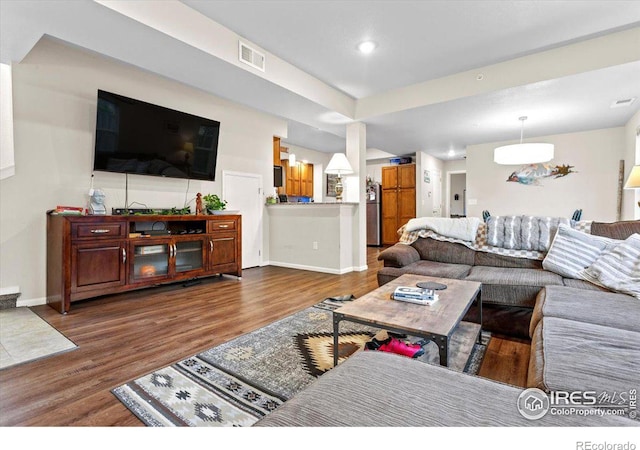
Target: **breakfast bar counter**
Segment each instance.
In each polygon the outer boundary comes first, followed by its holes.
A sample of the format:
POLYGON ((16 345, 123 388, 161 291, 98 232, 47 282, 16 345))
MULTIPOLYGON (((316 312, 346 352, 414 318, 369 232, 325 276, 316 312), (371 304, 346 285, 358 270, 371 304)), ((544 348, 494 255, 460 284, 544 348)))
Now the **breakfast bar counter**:
POLYGON ((359 204, 355 203, 290 203, 268 204, 266 210, 268 215, 270 234, 270 265, 337 274, 341 274, 363 269, 354 266, 354 244, 357 234, 357 217, 359 204))

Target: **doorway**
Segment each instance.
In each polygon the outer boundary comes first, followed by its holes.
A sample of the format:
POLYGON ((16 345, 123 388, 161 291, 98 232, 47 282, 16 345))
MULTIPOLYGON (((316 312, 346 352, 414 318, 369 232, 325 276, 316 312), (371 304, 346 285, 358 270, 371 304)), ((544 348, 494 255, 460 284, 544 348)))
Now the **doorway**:
POLYGON ((222 182, 223 194, 222 198, 227 201, 227 210, 239 211, 242 216, 242 269, 260 266, 262 261, 263 225, 262 176, 257 174, 223 171, 223 178, 222 182))
POLYGON ((446 216, 454 218, 459 217, 466 217, 466 171, 453 171, 451 172, 447 172, 447 184, 446 188, 447 192, 446 212, 446 216))

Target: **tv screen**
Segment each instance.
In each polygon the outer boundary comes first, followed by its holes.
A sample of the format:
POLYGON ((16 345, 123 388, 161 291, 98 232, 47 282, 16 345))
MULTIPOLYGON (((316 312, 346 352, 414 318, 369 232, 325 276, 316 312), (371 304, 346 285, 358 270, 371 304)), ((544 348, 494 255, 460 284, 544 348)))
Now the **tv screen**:
POLYGON ((94 157, 94 170, 178 178, 184 178, 214 181, 215 177, 220 122, 152 104, 105 91, 98 90, 98 97, 94 157))

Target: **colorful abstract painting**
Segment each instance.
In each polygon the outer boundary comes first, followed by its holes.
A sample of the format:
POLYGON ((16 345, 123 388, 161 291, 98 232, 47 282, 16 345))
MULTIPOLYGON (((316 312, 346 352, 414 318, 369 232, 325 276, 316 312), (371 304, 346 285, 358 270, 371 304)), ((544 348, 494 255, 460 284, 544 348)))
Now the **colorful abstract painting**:
POLYGON ((515 171, 508 177, 507 182, 514 182, 526 185, 540 186, 542 185, 541 180, 545 178, 559 178, 564 177, 572 173, 577 173, 573 170, 574 166, 568 165, 560 165, 540 164, 542 163, 523 166, 518 170, 515 171))

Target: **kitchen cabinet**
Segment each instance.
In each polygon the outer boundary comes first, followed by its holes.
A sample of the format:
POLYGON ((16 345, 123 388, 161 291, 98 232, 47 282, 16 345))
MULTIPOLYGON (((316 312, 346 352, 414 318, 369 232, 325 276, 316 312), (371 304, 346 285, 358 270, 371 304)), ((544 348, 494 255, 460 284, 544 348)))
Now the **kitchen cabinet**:
POLYGON ((314 168, 313 164, 298 162, 294 165, 290 167, 288 160, 282 160, 283 169, 286 176, 285 191, 288 196, 299 197, 301 196, 312 197, 314 192, 313 186, 314 178, 313 176, 314 168))

